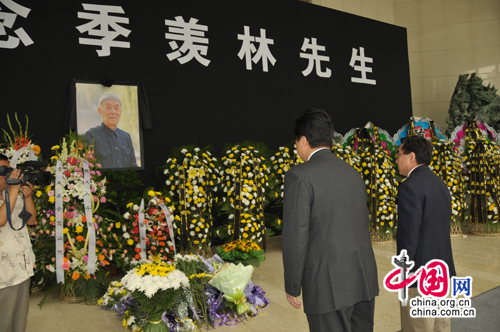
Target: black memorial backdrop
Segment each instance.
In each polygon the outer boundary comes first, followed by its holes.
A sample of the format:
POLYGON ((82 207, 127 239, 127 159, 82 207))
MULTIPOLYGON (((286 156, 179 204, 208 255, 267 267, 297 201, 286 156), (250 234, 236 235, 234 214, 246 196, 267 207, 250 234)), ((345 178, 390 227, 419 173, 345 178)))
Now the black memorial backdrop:
MULTIPOLYGON (((14 49, 0 48, 1 65, 0 96, 0 128, 7 128, 5 114, 29 115, 29 130, 47 160, 51 146, 57 144, 67 132, 64 128, 71 81, 76 78, 137 82, 147 92, 152 128, 143 131, 143 151, 145 158, 145 170, 139 171, 141 179, 146 185, 158 186, 155 167, 163 165, 173 147, 191 144, 202 146, 213 144, 217 156, 226 142, 237 143, 247 139, 264 142, 273 150, 293 139, 293 126, 296 115, 311 107, 325 109, 333 117, 336 130, 342 134, 354 127, 362 127, 370 120, 393 135, 412 115, 406 29, 392 25, 305 3, 264 0, 168 0, 130 1, 104 0, 72 1, 64 0, 42 1, 15 0, 18 4, 30 9, 27 17, 17 16, 12 28, 6 28, 7 35, 0 36, 2 42, 17 29, 22 27, 34 42, 27 46, 21 43, 14 49), (78 12, 88 12, 82 6, 86 3, 122 7, 124 13, 111 15, 129 18, 129 24, 118 24, 131 31, 128 37, 118 36, 114 40, 130 42, 130 48, 111 47, 109 56, 98 56, 96 51, 102 47, 79 44, 79 38, 102 38, 79 32, 77 28, 91 20, 78 18, 78 12), (166 58, 173 50, 165 36, 169 29, 164 20, 173 20, 180 15, 186 22, 193 18, 207 27, 203 37, 208 39, 208 54, 201 56, 211 61, 207 67, 194 59, 184 64, 166 58), (268 64, 268 71, 264 73, 262 62, 252 63, 252 70, 246 70, 245 60, 237 57, 243 43, 236 35, 244 33, 244 26, 249 26, 251 36, 260 37, 260 29, 266 29, 266 36, 275 42, 268 48, 276 60, 274 65, 268 64), (318 44, 326 48, 318 54, 330 57, 328 62, 321 62, 321 69, 330 68, 331 78, 318 77, 315 67, 307 77, 301 73, 308 67, 308 60, 300 57, 300 53, 312 53, 301 49, 305 38, 316 38, 318 44), (353 48, 364 48, 365 56, 374 59, 365 65, 373 70, 366 78, 376 80, 376 85, 351 82, 351 77, 361 77, 361 73, 349 65, 353 48)), ((1 4, 0 11, 13 12, 1 4)), ((179 48, 184 43, 177 40, 179 48)), ((260 44, 253 42, 257 50, 260 44)))

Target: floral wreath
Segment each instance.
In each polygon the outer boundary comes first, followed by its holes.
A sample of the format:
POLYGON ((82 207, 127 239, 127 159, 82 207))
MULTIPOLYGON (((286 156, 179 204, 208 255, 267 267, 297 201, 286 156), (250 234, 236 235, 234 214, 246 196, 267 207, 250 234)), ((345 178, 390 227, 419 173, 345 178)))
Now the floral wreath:
POLYGON ((159 192, 154 191, 152 187, 145 190, 144 199, 145 205, 143 209, 146 240, 146 262, 141 261, 141 246, 139 224, 140 205, 130 202, 127 205, 127 211, 123 216, 125 222, 121 229, 120 237, 124 245, 127 261, 134 265, 153 261, 157 263, 172 261, 174 254, 174 248, 170 236, 166 217, 161 205, 164 204, 169 213, 173 213, 173 208, 169 203, 171 202, 170 198, 164 196, 159 192))
POLYGON ((207 250, 211 244, 211 231, 213 224, 212 212, 213 194, 217 191, 220 180, 219 171, 216 165, 217 159, 212 156, 209 147, 201 148, 193 146, 186 146, 173 150, 166 163, 162 168, 166 179, 164 192, 172 201, 174 217, 174 228, 177 239, 175 243, 179 243, 181 248, 188 251, 207 250))
POLYGON ((249 239, 260 245, 265 238, 264 207, 266 200, 266 196, 275 197, 274 191, 270 190, 271 186, 276 186, 276 181, 271 175, 271 166, 262 155, 265 154, 265 146, 261 145, 259 149, 254 148, 255 143, 245 142, 231 147, 227 146, 225 155, 221 159, 223 169, 221 173, 221 193, 224 195, 221 210, 224 213, 228 215, 229 224, 219 226, 216 230, 216 235, 223 239, 232 237, 232 241, 240 238, 249 239))

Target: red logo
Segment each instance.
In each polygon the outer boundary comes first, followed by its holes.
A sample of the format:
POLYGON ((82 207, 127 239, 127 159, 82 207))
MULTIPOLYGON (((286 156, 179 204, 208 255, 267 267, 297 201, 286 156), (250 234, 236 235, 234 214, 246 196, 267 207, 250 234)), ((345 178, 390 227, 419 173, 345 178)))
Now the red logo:
POLYGON ((390 292, 399 291, 398 298, 405 307, 408 299, 408 287, 418 280, 418 287, 419 293, 423 296, 430 296, 442 298, 447 296, 449 291, 449 276, 447 263, 441 260, 432 260, 425 265, 421 267, 413 274, 407 275, 408 271, 413 267, 414 261, 408 261, 407 251, 403 249, 399 256, 393 256, 392 264, 396 267, 392 271, 387 274, 384 279, 384 287, 390 292), (399 281, 394 280, 399 276, 399 281))

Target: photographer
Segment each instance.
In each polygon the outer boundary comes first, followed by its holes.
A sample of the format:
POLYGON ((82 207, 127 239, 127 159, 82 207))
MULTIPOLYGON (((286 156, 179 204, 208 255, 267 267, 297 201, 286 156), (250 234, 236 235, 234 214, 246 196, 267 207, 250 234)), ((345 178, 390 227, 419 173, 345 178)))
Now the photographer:
MULTIPOLYGON (((2 304, 0 311, 0 332, 11 332, 25 331, 29 304, 29 297, 30 277, 34 274, 33 270, 35 261, 35 256, 33 252, 27 227, 23 227, 23 221, 19 216, 24 204, 26 211, 32 215, 25 223, 33 226, 36 222, 36 210, 32 196, 34 186, 29 182, 25 185, 18 184, 12 185, 7 185, 7 176, 3 174, 0 178, 0 300, 2 304), (6 200, 9 200, 11 225, 9 225, 6 200), (5 195, 8 186, 8 199, 5 195), (24 202, 21 195, 21 191, 24 195, 24 202)), ((8 158, 0 153, 0 166, 10 167, 8 158)), ((11 172, 8 178, 13 179, 21 179, 20 171, 16 169, 11 172)))

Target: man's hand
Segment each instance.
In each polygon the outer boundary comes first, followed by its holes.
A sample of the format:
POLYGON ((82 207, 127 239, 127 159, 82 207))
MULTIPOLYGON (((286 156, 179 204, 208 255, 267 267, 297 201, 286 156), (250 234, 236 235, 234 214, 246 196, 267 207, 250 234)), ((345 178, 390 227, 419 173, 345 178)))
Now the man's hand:
POLYGON ((23 185, 21 189, 23 194, 24 194, 25 199, 28 198, 32 198, 33 188, 33 184, 29 183, 31 182, 27 182, 26 181, 27 185, 23 185))
POLYGON ((301 302, 298 301, 297 297, 292 296, 287 293, 286 296, 288 301, 294 308, 299 309, 301 308, 301 302))

